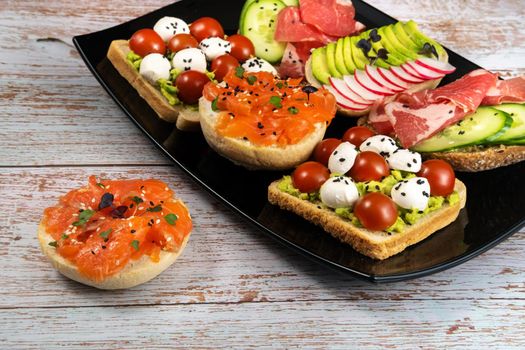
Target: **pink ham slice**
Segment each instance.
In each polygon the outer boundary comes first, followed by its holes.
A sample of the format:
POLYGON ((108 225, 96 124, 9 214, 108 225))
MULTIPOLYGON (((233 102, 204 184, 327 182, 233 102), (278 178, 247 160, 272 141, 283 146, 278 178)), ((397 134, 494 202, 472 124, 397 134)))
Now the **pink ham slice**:
POLYGON ((363 28, 356 28, 356 21, 354 20, 355 10, 351 1, 347 0, 300 0, 300 14, 303 22, 313 26, 321 32, 336 37, 343 37, 354 33, 363 28))
POLYGON ((430 137, 450 125, 460 120, 467 114, 474 112, 481 103, 488 91, 496 85, 498 76, 482 69, 476 70, 449 84, 433 90, 426 90, 414 93, 400 93, 391 100, 383 103, 384 105, 374 106, 368 121, 374 128, 389 129, 385 125, 386 121, 390 122, 393 132, 398 138, 403 147, 408 148, 425 139, 430 137))
POLYGON ((284 54, 278 69, 279 74, 281 78, 286 78, 290 77, 292 78, 296 78, 304 76, 304 61, 299 56, 296 47, 292 43, 288 43, 285 49, 284 54))
POLYGON ((525 76, 521 76, 515 78, 504 80, 498 80, 495 86, 490 89, 487 94, 484 98, 481 103, 483 105, 497 105, 503 103, 511 102, 516 103, 525 103, 525 76))
POLYGON ((304 41, 311 42, 318 42, 325 44, 336 40, 339 38, 325 34, 312 25, 302 22, 299 7, 285 7, 278 15, 275 36, 275 40, 285 42, 300 42, 304 41))

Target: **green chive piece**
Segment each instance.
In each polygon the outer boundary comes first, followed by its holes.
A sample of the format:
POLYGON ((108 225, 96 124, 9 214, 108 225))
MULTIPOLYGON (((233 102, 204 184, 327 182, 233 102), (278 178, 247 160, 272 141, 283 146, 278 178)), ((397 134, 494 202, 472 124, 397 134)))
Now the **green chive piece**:
POLYGON ((218 99, 218 97, 217 97, 212 101, 211 106, 213 111, 218 111, 219 109, 217 105, 218 99))
POLYGON ((159 212, 163 209, 162 208, 160 204, 154 207, 148 208, 147 211, 152 212, 159 212))
POLYGON ((257 77, 253 75, 251 75, 247 77, 247 80, 250 85, 252 85, 257 81, 257 77))
POLYGON ((112 231, 111 227, 110 229, 107 230, 100 233, 100 237, 104 238, 104 241, 108 241, 108 238, 110 234, 112 231))
POLYGON ((276 82, 276 86, 280 89, 284 88, 283 87, 283 83, 282 82, 278 82, 277 84, 276 82))
POLYGON ((289 107, 288 110, 291 114, 297 114, 299 111, 296 107, 292 106, 293 107, 289 107))
POLYGON ((49 242, 48 245, 56 248, 58 245, 57 241, 51 241, 53 242, 49 242))
POLYGON ((282 106, 282 99, 280 97, 276 96, 272 96, 269 101, 269 102, 277 108, 281 108, 282 106))
POLYGON ((101 183, 97 183, 97 186, 103 189, 105 189, 105 185, 101 183))
POLYGON ((168 214, 164 217, 168 224, 173 225, 175 225, 177 220, 178 220, 178 216, 175 214, 172 213, 168 214))
POLYGON ((72 223, 73 226, 81 226, 87 223, 92 216, 96 213, 94 210, 83 210, 80 214, 79 213, 78 220, 72 223))
POLYGON ((139 204, 143 202, 143 199, 137 196, 135 196, 131 198, 133 202, 136 202, 134 203, 139 204))
POLYGON ((139 250, 139 242, 138 240, 134 240, 131 242, 131 246, 137 251, 139 250))
POLYGON ((69 235, 65 234, 62 234, 61 238, 64 240, 69 238, 69 235))
POLYGON ((244 68, 241 67, 241 66, 237 66, 235 70, 235 74, 237 77, 242 79, 243 77, 244 72, 245 72, 244 68))

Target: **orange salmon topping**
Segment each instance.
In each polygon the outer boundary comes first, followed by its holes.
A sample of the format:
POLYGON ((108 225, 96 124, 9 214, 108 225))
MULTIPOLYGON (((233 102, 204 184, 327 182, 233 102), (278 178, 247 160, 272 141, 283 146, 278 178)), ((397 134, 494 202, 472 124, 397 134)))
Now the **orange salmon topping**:
POLYGON ((291 79, 283 80, 276 78, 269 72, 246 73, 239 66, 236 70, 231 70, 224 78, 224 86, 211 82, 206 85, 203 91, 203 97, 212 102, 212 108, 220 112, 216 126, 218 133, 223 136, 248 140, 254 144, 266 146, 277 145, 282 147, 295 144, 314 131, 317 123, 324 123, 329 124, 336 112, 336 100, 325 88, 317 89, 311 86, 303 86, 299 85, 302 79, 291 79))
POLYGON ((157 180, 121 180, 97 182, 95 176, 90 176, 88 186, 70 192, 60 198, 58 204, 45 209, 43 221, 47 232, 56 240, 50 244, 56 247, 57 253, 75 265, 83 275, 95 281, 100 281, 122 270, 130 260, 136 260, 147 254, 153 261, 158 262, 161 250, 177 252, 192 229, 192 222, 187 208, 179 201, 173 199, 173 193, 164 182, 157 180))

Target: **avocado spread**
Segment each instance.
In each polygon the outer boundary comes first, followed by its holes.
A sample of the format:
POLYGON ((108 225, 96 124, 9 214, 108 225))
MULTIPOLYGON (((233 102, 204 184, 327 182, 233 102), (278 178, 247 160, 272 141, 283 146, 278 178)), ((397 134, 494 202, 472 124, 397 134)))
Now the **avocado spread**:
MULTIPOLYGON (((399 216, 394 224, 385 230, 387 233, 398 233, 402 232, 405 226, 414 224, 421 218, 430 213, 441 208, 445 204, 455 205, 460 199, 458 193, 455 191, 446 197, 440 196, 431 196, 426 209, 422 211, 415 209, 409 210, 398 207, 399 216)), ((389 196, 392 188, 397 182, 415 177, 415 174, 397 170, 391 170, 390 175, 379 181, 357 182, 356 185, 360 196, 372 192, 380 192, 389 196)), ((292 180, 291 176, 287 175, 282 178, 278 185, 279 190, 301 199, 310 201, 326 209, 330 209, 321 203, 319 192, 309 193, 303 193, 293 186, 292 180)), ((334 211, 336 215, 348 220, 354 225, 361 228, 362 226, 358 219, 353 213, 351 208, 336 208, 334 211)))

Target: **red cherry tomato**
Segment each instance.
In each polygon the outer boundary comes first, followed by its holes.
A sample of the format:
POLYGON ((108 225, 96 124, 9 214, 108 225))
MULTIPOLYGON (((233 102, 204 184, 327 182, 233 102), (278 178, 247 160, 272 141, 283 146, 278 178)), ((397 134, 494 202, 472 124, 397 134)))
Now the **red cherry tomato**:
POLYGON ((295 188, 304 193, 309 193, 314 192, 319 190, 321 186, 325 181, 329 179, 330 175, 329 170, 323 165, 317 162, 312 161, 308 161, 298 166, 292 174, 292 181, 295 188))
POLYGON ((334 138, 329 138, 322 141, 315 147, 313 155, 314 160, 326 166, 327 166, 328 162, 330 156, 338 145, 341 144, 341 140, 334 138))
POLYGON ((239 61, 233 56, 229 54, 225 54, 215 58, 212 62, 211 66, 211 70, 215 73, 215 77, 218 81, 222 81, 225 75, 232 69, 234 69, 239 66, 239 61))
POLYGON ((390 171, 388 165, 385 160, 382 156, 376 153, 369 151, 359 152, 356 158, 354 164, 350 170, 349 174, 354 180, 358 182, 371 181, 371 180, 378 181, 384 177, 389 175, 390 171))
POLYGON ((235 34, 228 37, 229 38, 225 39, 231 43, 231 54, 241 62, 243 62, 250 58, 250 57, 255 55, 255 49, 253 44, 250 39, 245 36, 239 34, 235 34))
POLYGON ((189 34, 182 33, 180 34, 175 35, 169 40, 168 44, 168 48, 169 48, 171 52, 177 52, 184 49, 189 48, 197 48, 198 46, 198 42, 193 36, 189 34))
POLYGON ((190 25, 190 32, 199 42, 206 38, 213 37, 217 37, 224 38, 224 31, 221 25, 218 21, 213 18, 209 17, 202 17, 195 21, 190 25))
POLYGON ((437 159, 431 159, 433 160, 428 160, 422 163, 421 169, 416 175, 426 178, 429 182, 431 190, 431 195, 438 196, 447 196, 453 192, 455 184, 455 174, 453 169, 449 163, 445 161, 437 159))
POLYGON ((175 79, 175 84, 178 89, 178 98, 183 102, 187 104, 196 104, 202 95, 203 88, 210 80, 206 74, 196 71, 190 70, 182 73, 175 79))
POLYGON ((355 204, 354 209, 354 213, 361 223, 366 229, 382 231, 394 224, 396 221, 398 216, 397 207, 391 198, 379 192, 371 192, 359 198, 355 204))
POLYGON ((352 127, 347 130, 343 136, 342 140, 347 141, 353 144, 357 147, 359 147, 363 141, 370 137, 375 135, 375 133, 371 130, 363 126, 355 126, 357 127, 352 127))
POLYGON ((144 57, 151 53, 159 53, 164 55, 166 51, 166 46, 164 42, 160 36, 152 29, 141 29, 134 33, 129 41, 129 46, 132 51, 142 57, 144 57))

